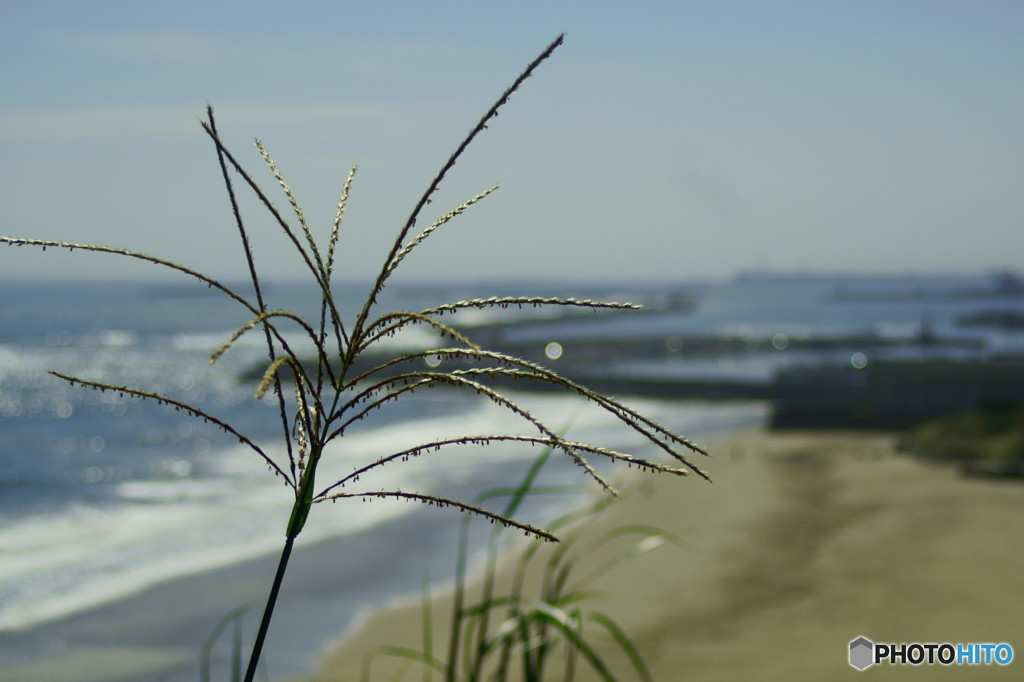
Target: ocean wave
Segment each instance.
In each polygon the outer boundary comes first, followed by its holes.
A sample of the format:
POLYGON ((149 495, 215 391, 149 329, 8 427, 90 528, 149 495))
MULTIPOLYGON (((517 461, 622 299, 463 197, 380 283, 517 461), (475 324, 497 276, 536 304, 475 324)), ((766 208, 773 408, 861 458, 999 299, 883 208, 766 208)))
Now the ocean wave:
MULTIPOLYGON (((31 516, 0 529, 0 631, 21 629, 67 616, 136 593, 161 582, 251 559, 280 549, 281 530, 293 500, 279 478, 268 474, 265 461, 244 447, 234 446, 208 454, 205 477, 196 477, 191 469, 161 479, 116 482, 112 497, 90 504, 78 503, 59 513, 31 516)), ((534 428, 519 417, 480 400, 453 416, 385 424, 343 437, 324 454, 317 476, 325 488, 363 464, 419 443, 463 434, 528 433, 534 428)), ((404 490, 428 493, 454 485, 465 485, 517 460, 529 461, 538 454, 535 448, 496 445, 485 449, 469 446, 433 452, 406 462, 388 465, 360 478, 358 490, 404 490)), ((568 429, 567 437, 621 447, 638 445, 610 415, 571 396, 514 395, 557 430, 568 429)), ((300 545, 365 530, 419 509, 418 505, 379 501, 373 504, 358 504, 358 514, 318 505, 299 539, 300 545)), ((644 413, 685 433, 692 428, 725 428, 758 418, 756 407, 682 406, 676 402, 636 401, 644 413)))

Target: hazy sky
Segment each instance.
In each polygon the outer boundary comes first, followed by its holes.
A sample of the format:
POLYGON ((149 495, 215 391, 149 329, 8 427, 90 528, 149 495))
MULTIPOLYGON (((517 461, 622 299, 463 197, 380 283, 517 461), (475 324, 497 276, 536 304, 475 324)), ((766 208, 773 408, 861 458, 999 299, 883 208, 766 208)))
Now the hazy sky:
MULTIPOLYGON (((5 2, 0 11, 0 159, 0 234, 117 245, 168 257, 221 277, 236 277, 245 269, 212 147, 198 125, 207 102, 214 106, 222 136, 285 210, 289 208, 251 144, 263 140, 303 205, 314 230, 325 239, 348 167, 360 166, 342 235, 342 269, 348 276, 375 273, 388 245, 430 178, 497 95, 560 31, 567 41, 512 100, 444 183, 421 227, 494 182, 502 188, 438 232, 402 266, 410 277, 723 278, 746 268, 864 271, 966 271, 1019 266, 1024 249, 1024 4, 1017 1, 601 2, 192 2, 5 2)), ((156 268, 104 256, 0 249, 0 277, 136 277, 160 274, 156 268)), ((261 268, 276 277, 301 276, 303 266, 250 202, 247 207, 261 268)))

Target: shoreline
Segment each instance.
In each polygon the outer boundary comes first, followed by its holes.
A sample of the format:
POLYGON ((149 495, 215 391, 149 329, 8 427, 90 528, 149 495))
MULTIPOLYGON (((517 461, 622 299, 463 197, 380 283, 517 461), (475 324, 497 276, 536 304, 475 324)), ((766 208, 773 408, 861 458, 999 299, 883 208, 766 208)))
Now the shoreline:
MULTIPOLYGON (((278 558, 276 551, 257 558, 164 581, 118 599, 35 627, 5 633, 0 668, 0 682, 26 682, 62 679, 101 682, 194 682, 202 643, 224 617, 246 603, 254 607, 244 618, 243 643, 247 645, 253 635, 278 558)), ((349 628, 360 614, 385 607, 401 595, 418 593, 429 565, 432 576, 454 575, 452 552, 460 524, 451 511, 408 508, 412 512, 357 532, 309 543, 294 554, 265 650, 272 680, 309 674, 329 643, 349 628)), ((454 471, 438 492, 460 499, 470 499, 480 491, 520 480, 529 459, 500 459, 466 479, 454 471)), ((758 405, 698 412, 703 426, 687 432, 706 434, 733 430, 764 416, 758 405)), ((214 650, 218 670, 226 670, 231 640, 230 628, 214 650)), ((523 521, 544 521, 543 506, 524 510, 523 521)), ((568 476, 576 476, 575 466, 559 461, 568 476)))
MULTIPOLYGON (((858 673, 846 664, 845 646, 860 634, 875 641, 1006 642, 1024 652, 1024 629, 1008 597, 1024 591, 1024 553, 1002 534, 1024 506, 1024 486, 1010 481, 960 477, 953 468, 925 462, 895 450, 895 434, 864 432, 775 432, 749 427, 703 438, 713 457, 700 461, 715 482, 633 473, 622 487, 627 497, 607 510, 607 524, 646 523, 680 534, 688 548, 664 546, 621 566, 594 587, 608 596, 587 606, 611 616, 637 645, 657 680, 673 680, 675 670, 687 670, 686 679, 830 679, 858 673)), ((272 630, 289 631, 268 650, 273 680, 320 682, 359 679, 363 654, 382 644, 419 646, 421 618, 419 592, 427 563, 436 568, 451 552, 458 523, 446 524, 449 543, 437 541, 437 517, 411 515, 383 546, 361 542, 362 562, 376 566, 374 583, 345 582, 349 537, 314 543, 298 554, 272 630), (396 572, 404 575, 398 594, 393 589, 396 572)), ((194 681, 199 645, 182 643, 187 630, 207 635, 219 618, 253 595, 259 611, 277 556, 268 557, 169 583, 52 626, 3 636, 24 638, 37 656, 26 664, 0 667, 2 682, 66 679, 102 682, 194 681), (188 621, 153 616, 190 600, 188 621)), ((433 593, 436 651, 447 646, 444 631, 448 578, 433 593)), ((613 646, 601 645, 598 652, 621 679, 634 679, 628 662, 613 646)), ((972 679, 1012 679, 1014 664, 971 668, 972 679)), ((881 677, 912 674, 907 670, 882 667, 871 672, 881 677)), ((595 679, 581 662, 577 680, 595 679)), ((221 650, 214 679, 228 658, 221 650)), ((420 670, 413 666, 407 679, 421 680, 420 670)), ((377 660, 373 679, 387 670, 377 660)), ((253 633, 255 615, 244 628, 253 633)))
MULTIPOLYGON (((0 682, 49 682, 72 679, 81 682, 195 682, 202 645, 221 619, 247 603, 253 607, 244 617, 244 642, 254 634, 279 557, 276 553, 167 581, 119 600, 33 628, 2 633, 8 647, 20 651, 0 664, 0 682)), ((283 679, 310 671, 315 658, 339 631, 347 631, 359 613, 389 600, 395 585, 414 590, 422 576, 419 568, 386 561, 398 551, 412 551, 426 558, 436 551, 431 541, 443 536, 445 529, 438 530, 435 517, 411 514, 396 519, 383 541, 364 543, 358 558, 346 554, 353 536, 342 536, 311 543, 296 551, 289 567, 289 579, 281 592, 267 650, 272 679, 283 679), (384 568, 368 574, 363 568, 368 561, 384 568)), ((230 628, 213 650, 214 680, 230 659, 230 628)))
MULTIPOLYGON (((591 607, 610 615, 635 642, 656 680, 693 679, 835 679, 860 674, 847 663, 848 642, 861 635, 881 642, 1005 642, 1024 651, 1024 626, 1008 597, 1024 590, 1024 552, 1002 535, 1024 504, 1024 486, 1010 482, 962 478, 951 468, 924 462, 896 450, 894 434, 863 432, 774 432, 752 430, 719 438, 709 445, 717 456, 704 462, 716 483, 636 475, 631 496, 610 510, 607 524, 647 523, 680 532, 690 549, 660 548, 624 564, 594 585, 608 596, 591 607)), ((382 644, 419 647, 422 606, 417 599, 368 616, 323 659, 319 671, 303 682, 359 680, 364 655, 382 644)), ((634 679, 629 662, 613 644, 595 639, 599 654, 620 679, 634 679)), ((936 673, 929 665, 914 669, 879 665, 871 673, 884 679, 936 673)), ((446 644, 445 628, 440 626, 450 594, 433 595, 436 649, 446 644)), ((971 679, 1012 679, 1013 665, 970 667, 971 679)), ((395 661, 378 657, 373 664, 373 674, 388 680, 395 661)), ((581 661, 577 680, 596 679, 581 661)), ((422 668, 412 665, 405 679, 422 679, 422 668)))

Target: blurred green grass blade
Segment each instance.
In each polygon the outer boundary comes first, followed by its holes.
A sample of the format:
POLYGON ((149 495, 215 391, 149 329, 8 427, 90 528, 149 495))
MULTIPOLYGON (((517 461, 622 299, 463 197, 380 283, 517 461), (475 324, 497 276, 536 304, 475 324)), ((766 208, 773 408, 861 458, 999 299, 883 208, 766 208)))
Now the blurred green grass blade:
MULTIPOLYGON (((429 572, 424 577, 421 593, 422 607, 422 621, 423 651, 426 656, 433 658, 433 645, 432 632, 433 632, 431 596, 429 578, 429 572)), ((424 682, 430 682, 432 676, 430 667, 424 669, 424 682)))
POLYGON ((682 540, 676 534, 643 524, 634 524, 616 527, 601 536, 591 544, 590 548, 598 547, 609 541, 623 536, 637 534, 645 537, 625 551, 617 552, 582 578, 579 584, 585 584, 593 582, 622 564, 650 551, 654 550, 666 544, 671 544, 682 549, 693 549, 692 545, 682 540))
POLYGON ((200 657, 200 678, 201 682, 210 682, 210 660, 212 649, 229 625, 241 618, 244 614, 252 608, 250 605, 243 605, 233 610, 224 616, 218 623, 204 642, 201 648, 200 657))
POLYGON ((639 676, 640 682, 653 682, 650 673, 636 647, 615 622, 604 613, 593 612, 586 615, 589 619, 593 620, 605 628, 628 656, 639 676))
POLYGON ((369 680, 370 666, 374 660, 380 656, 388 656, 403 659, 424 665, 443 674, 447 672, 447 667, 445 663, 423 652, 408 648, 390 645, 381 645, 374 652, 368 655, 364 661, 363 674, 363 680, 369 680))
POLYGON ((535 617, 553 626, 570 642, 575 646, 599 676, 607 682, 615 682, 615 678, 601 659, 585 640, 581 637, 578 628, 572 626, 572 618, 563 610, 543 602, 536 605, 535 617))

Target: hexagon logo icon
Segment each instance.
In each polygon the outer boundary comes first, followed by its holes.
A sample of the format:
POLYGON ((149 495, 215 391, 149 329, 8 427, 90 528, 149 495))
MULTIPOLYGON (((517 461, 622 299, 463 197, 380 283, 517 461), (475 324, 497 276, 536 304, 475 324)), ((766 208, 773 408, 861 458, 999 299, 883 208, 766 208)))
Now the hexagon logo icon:
POLYGON ((858 670, 862 671, 873 665, 873 650, 874 646, 873 642, 862 636, 861 636, 849 642, 849 664, 858 670))

